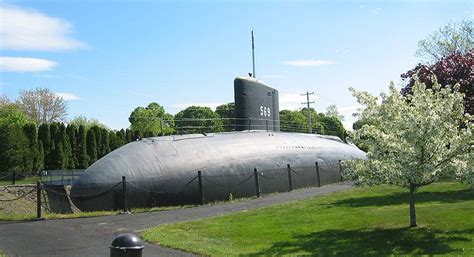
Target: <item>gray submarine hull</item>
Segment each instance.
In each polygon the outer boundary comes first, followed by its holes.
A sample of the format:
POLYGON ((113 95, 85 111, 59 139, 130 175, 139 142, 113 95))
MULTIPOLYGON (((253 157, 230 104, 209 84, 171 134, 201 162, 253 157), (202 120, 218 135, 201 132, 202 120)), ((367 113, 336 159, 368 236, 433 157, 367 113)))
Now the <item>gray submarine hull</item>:
POLYGON ((227 200, 231 197, 235 198, 256 196, 254 169, 257 170, 261 194, 289 191, 288 163, 291 168, 292 184, 293 188, 299 188, 318 185, 318 181, 323 185, 340 181, 340 173, 339 160, 345 160, 365 158, 365 153, 354 146, 345 143, 336 137, 312 134, 256 131, 242 131, 225 133, 180 135, 149 138, 130 143, 115 150, 102 158, 89 167, 80 178, 73 183, 71 191, 71 198, 76 206, 83 211, 123 209, 123 190, 122 175, 126 178, 126 192, 128 208, 150 207, 160 205, 195 204, 200 202, 199 183, 197 177, 198 171, 201 171, 203 193, 205 202, 227 200), (317 161, 319 172, 315 170, 317 161))

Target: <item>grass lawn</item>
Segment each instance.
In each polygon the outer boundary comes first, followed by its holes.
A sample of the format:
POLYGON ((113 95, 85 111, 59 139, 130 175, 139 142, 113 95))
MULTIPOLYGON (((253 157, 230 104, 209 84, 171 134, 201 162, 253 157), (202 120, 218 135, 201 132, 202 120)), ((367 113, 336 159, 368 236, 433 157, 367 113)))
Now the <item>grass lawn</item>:
POLYGON ((322 256, 375 256, 398 255, 457 255, 474 256, 474 192, 465 185, 455 182, 440 182, 425 187, 418 191, 416 196, 417 228, 409 228, 409 211, 407 190, 396 187, 384 186, 365 188, 356 188, 341 192, 305 200, 276 205, 264 208, 211 218, 160 226, 144 231, 142 235, 145 240, 165 246, 205 255, 297 255, 312 254, 322 256))

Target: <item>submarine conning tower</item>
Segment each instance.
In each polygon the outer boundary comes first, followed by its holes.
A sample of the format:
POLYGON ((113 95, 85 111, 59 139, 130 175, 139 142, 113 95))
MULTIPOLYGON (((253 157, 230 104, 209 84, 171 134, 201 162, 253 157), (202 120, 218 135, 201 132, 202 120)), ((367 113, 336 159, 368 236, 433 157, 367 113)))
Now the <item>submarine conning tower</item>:
POLYGON ((234 81, 234 95, 235 107, 236 131, 251 130, 257 130, 280 131, 279 100, 278 90, 277 90, 254 78, 250 77, 237 77, 234 81))

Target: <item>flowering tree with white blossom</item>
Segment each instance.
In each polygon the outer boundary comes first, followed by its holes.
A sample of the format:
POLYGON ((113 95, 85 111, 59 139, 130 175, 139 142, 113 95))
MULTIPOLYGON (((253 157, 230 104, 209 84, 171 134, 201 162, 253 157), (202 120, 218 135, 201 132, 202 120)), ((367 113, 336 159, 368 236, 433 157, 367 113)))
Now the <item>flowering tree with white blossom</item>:
POLYGON ((413 94, 402 95, 392 81, 389 94, 381 93, 380 99, 365 92, 359 92, 350 87, 353 95, 363 107, 360 111, 360 117, 365 123, 360 130, 352 132, 351 137, 355 143, 362 143, 368 146, 367 159, 351 161, 344 163, 344 176, 351 179, 355 179, 357 183, 364 185, 387 184, 397 185, 409 189, 410 221, 410 227, 416 227, 415 200, 415 194, 418 188, 434 182, 442 177, 451 176, 472 184, 474 177, 473 168, 474 164, 473 137, 474 132, 473 117, 464 113, 463 94, 458 91, 458 86, 442 88, 435 80, 431 89, 427 89, 424 84, 416 80, 413 89, 413 94))

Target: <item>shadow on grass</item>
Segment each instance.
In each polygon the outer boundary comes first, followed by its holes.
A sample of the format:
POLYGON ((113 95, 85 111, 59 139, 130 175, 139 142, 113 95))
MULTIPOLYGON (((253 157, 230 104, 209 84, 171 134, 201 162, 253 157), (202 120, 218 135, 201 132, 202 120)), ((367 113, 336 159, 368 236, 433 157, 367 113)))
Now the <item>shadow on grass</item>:
MULTIPOLYGON (((358 207, 375 206, 397 205, 404 204, 408 204, 409 198, 408 192, 404 193, 397 193, 386 195, 351 198, 347 198, 342 200, 336 201, 331 203, 331 205, 336 206, 358 207)), ((451 203, 468 200, 474 200, 474 190, 466 189, 462 190, 455 190, 439 192, 419 192, 415 194, 415 199, 416 203, 433 202, 451 203)))
POLYGON ((445 232, 423 228, 400 228, 398 229, 351 230, 327 230, 295 237, 291 242, 279 242, 275 243, 269 248, 257 253, 252 254, 250 256, 271 255, 297 254, 302 252, 317 256, 376 256, 399 255, 423 255, 446 254, 454 254, 460 250, 451 248, 450 243, 462 241, 466 242, 473 241, 464 235, 474 233, 474 229, 458 231, 445 232))

